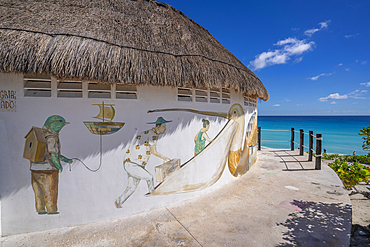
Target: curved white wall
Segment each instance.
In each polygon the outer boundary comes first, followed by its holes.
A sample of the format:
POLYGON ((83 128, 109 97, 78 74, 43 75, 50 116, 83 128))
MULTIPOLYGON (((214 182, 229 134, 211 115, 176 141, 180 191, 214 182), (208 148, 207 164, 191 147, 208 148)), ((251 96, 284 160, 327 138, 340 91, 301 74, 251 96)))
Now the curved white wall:
MULTIPOLYGON (((101 103, 102 99, 83 98, 79 99, 58 98, 54 96, 46 98, 23 97, 23 76, 19 74, 0 74, 0 90, 7 91, 11 90, 16 92, 13 109, 0 109, 0 165, 1 235, 6 235, 50 229, 88 223, 126 216, 196 197, 215 189, 235 179, 230 173, 226 163, 221 177, 217 182, 205 189, 176 194, 152 196, 145 196, 148 191, 146 181, 141 181, 136 190, 128 200, 122 205, 122 209, 117 209, 114 204, 115 199, 123 192, 127 184, 127 174, 123 167, 123 161, 126 150, 134 135, 155 126, 146 123, 155 121, 160 116, 173 122, 167 124, 167 130, 158 140, 157 151, 170 158, 179 158, 182 164, 194 156, 194 136, 202 128, 202 118, 210 120, 209 138, 214 138, 227 123, 227 119, 180 111, 147 113, 148 110, 171 108, 184 108, 202 111, 223 112, 227 113, 232 105, 237 103, 243 106, 246 130, 250 118, 256 111, 256 106, 245 106, 243 96, 235 91, 230 91, 230 104, 221 104, 190 102, 181 102, 177 100, 177 88, 169 87, 141 86, 137 87, 137 99, 103 99, 106 104, 114 104, 116 111, 114 121, 125 122, 124 128, 113 134, 102 136, 102 148, 103 152, 101 168, 96 172, 89 171, 76 160, 71 166, 71 171, 68 164, 63 163, 64 170, 59 176, 58 201, 58 215, 38 215, 35 210, 35 201, 31 181, 30 162, 22 157, 26 135, 32 126, 41 127, 50 115, 60 115, 71 123, 62 129, 59 135, 61 143, 61 153, 68 158, 79 158, 92 169, 99 167, 100 157, 100 137, 89 132, 82 121, 95 121, 92 117, 97 115, 99 107, 91 105, 101 103)), ((164 162, 153 155, 145 168, 155 177, 154 167, 164 162)), ((254 160, 255 155, 249 159, 254 160)), ((54 85, 51 90, 56 90, 54 85)), ((6 100, 4 95, 2 101, 6 100)))

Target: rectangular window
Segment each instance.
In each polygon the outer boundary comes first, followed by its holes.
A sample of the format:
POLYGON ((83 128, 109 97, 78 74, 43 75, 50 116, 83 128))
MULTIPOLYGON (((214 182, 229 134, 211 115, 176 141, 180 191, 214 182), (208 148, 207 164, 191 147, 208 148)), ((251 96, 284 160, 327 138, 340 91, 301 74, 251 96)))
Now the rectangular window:
POLYGON ((178 101, 186 101, 190 102, 194 100, 193 99, 192 89, 188 88, 178 88, 178 101))
POLYGON ((25 76, 24 74, 24 96, 27 97, 51 97, 51 76, 49 75, 30 75, 26 74, 25 76))
POLYGON ((249 97, 248 96, 244 96, 244 106, 249 106, 249 97))
POLYGON ((206 90, 196 89, 195 92, 195 96, 196 102, 201 102, 205 103, 208 102, 208 91, 206 90))
POLYGON ((257 107, 257 98, 250 98, 250 105, 256 107, 257 107))
POLYGON ((63 81, 65 82, 58 81, 57 84, 57 97, 64 98, 82 98, 83 94, 82 86, 82 82, 68 81, 63 81))
POLYGON ((230 90, 225 88, 223 88, 222 91, 222 104, 230 104, 230 90))
POLYGON ((230 91, 229 89, 223 88, 222 90, 208 89, 198 89, 182 88, 178 88, 178 101, 198 102, 209 103, 215 103, 230 104, 231 100, 231 96, 230 91))
POLYGON ((256 107, 257 105, 257 100, 256 98, 252 98, 247 96, 244 96, 244 105, 247 106, 251 106, 256 107))
POLYGON ((220 95, 220 91, 218 91, 210 90, 210 103, 219 103, 221 102, 220 97, 221 99, 220 95))
POLYGON ((88 87, 88 98, 111 98, 111 85, 109 84, 100 84, 93 82, 89 82, 88 87))
POLYGON ((116 84, 116 99, 137 99, 137 90, 135 85, 128 85, 116 84))

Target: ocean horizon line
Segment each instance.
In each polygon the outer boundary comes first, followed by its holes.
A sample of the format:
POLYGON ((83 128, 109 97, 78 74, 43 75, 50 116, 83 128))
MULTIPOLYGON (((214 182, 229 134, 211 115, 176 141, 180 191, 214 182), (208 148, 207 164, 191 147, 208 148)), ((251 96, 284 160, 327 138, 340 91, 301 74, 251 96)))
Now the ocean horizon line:
MULTIPOLYGON (((301 129, 305 130, 304 133, 308 133, 308 131, 313 131, 314 134, 322 134, 323 139, 322 148, 327 150, 327 153, 352 154, 354 151, 358 154, 366 154, 367 152, 362 149, 363 139, 361 135, 359 135, 360 131, 370 125, 370 116, 360 115, 282 115, 272 115, 258 116, 258 127, 261 127, 261 138, 263 146, 274 148, 289 148, 290 146, 289 142, 291 138, 291 129, 293 128, 297 131, 301 129)), ((308 134, 304 134, 304 143, 308 144, 308 134)), ((299 142, 299 133, 295 133, 295 142, 299 142)))

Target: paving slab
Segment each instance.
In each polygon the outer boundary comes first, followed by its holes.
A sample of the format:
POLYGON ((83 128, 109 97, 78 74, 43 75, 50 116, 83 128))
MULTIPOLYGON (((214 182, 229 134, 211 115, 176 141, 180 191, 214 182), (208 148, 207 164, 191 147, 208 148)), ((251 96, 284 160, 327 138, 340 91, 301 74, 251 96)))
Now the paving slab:
POLYGON ((40 232, 8 236, 0 239, 0 246, 145 246, 337 246, 348 246, 350 238, 352 209, 349 197, 341 182, 333 170, 323 163, 321 170, 315 170, 315 162, 307 162, 307 154, 300 156, 298 151, 263 148, 258 154, 258 160, 250 171, 235 181, 219 189, 201 197, 133 216, 85 225, 40 232))

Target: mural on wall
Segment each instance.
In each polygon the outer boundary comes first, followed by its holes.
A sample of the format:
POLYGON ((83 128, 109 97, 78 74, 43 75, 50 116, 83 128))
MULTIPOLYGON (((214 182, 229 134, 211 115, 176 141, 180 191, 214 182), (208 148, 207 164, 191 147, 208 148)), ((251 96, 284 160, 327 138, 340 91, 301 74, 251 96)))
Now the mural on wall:
POLYGON ((239 160, 238 166, 235 172, 235 174, 240 175, 242 175, 249 170, 250 166, 251 165, 255 163, 256 157, 257 145, 256 147, 257 141, 257 114, 253 113, 249 121, 247 126, 246 135, 243 147, 243 150, 239 160))
POLYGON ((114 133, 121 129, 124 125, 126 123, 120 122, 112 122, 113 118, 114 118, 115 114, 114 104, 104 104, 104 100, 101 104, 94 104, 92 105, 97 105, 100 107, 100 111, 98 115, 95 118, 102 120, 102 122, 84 122, 84 123, 91 133, 101 135, 105 135, 114 133))
POLYGON ((180 166, 182 167, 164 179, 164 181, 156 186, 154 191, 147 196, 160 195, 165 195, 169 194, 187 192, 204 189, 212 185, 219 180, 225 168, 228 158, 229 151, 228 147, 230 147, 232 143, 233 137, 235 135, 237 124, 233 121, 229 121, 226 125, 210 144, 206 146, 204 150, 180 166))
POLYGON ((92 172, 96 172, 101 168, 102 162, 102 135, 105 135, 112 134, 120 130, 125 124, 124 122, 112 122, 113 118, 115 117, 115 113, 114 104, 105 104, 103 100, 101 104, 91 104, 99 106, 100 110, 100 111, 97 116, 93 117, 101 120, 101 122, 91 122, 85 121, 83 122, 88 129, 92 134, 95 134, 100 136, 100 161, 99 165, 96 169, 92 169, 88 166, 81 160, 77 158, 72 158, 78 161, 87 169, 92 172))
POLYGON ((210 126, 210 122, 208 120, 204 119, 202 119, 203 127, 196 135, 194 139, 195 145, 194 152, 194 156, 198 155, 200 152, 204 150, 206 142, 206 139, 208 142, 212 142, 214 140, 211 140, 207 134, 207 130, 208 131, 210 126))
POLYGON ((248 145, 250 149, 249 165, 250 163, 254 164, 257 158, 256 153, 257 155, 257 137, 258 133, 257 128, 258 128, 257 123, 257 113, 254 113, 251 117, 248 126, 247 132, 248 142, 249 140, 248 145))
POLYGON ((252 115, 252 119, 248 122, 253 122, 251 126, 250 134, 246 133, 244 140, 243 139, 245 127, 245 117, 243 109, 240 104, 234 104, 230 109, 228 113, 224 113, 175 108, 173 109, 161 109, 148 111, 148 113, 170 111, 185 111, 205 115, 222 117, 230 120, 226 125, 212 142, 201 152, 180 167, 180 169, 170 175, 161 183, 157 185, 155 189, 150 195, 160 195, 184 192, 203 189, 215 183, 221 176, 227 162, 230 173, 234 176, 238 176, 243 174, 249 169, 250 157, 250 146, 255 146, 257 125, 257 119, 255 114, 252 115))
POLYGON ((16 91, 14 90, 0 90, 0 111, 3 112, 15 112, 16 110, 16 91))
MULTIPOLYGON (((114 202, 116 208, 122 208, 122 204, 134 193, 141 180, 146 180, 149 192, 145 196, 162 195, 192 191, 207 188, 219 180, 227 163, 230 173, 234 176, 242 175, 249 170, 249 166, 255 162, 257 127, 257 116, 255 112, 249 120, 247 127, 245 129, 245 117, 243 109, 240 104, 234 104, 227 113, 203 111, 188 109, 163 109, 153 110, 147 112, 180 111, 186 111, 198 114, 222 117, 229 120, 223 128, 213 140, 206 134, 210 127, 210 121, 202 119, 202 127, 194 137, 194 157, 181 165, 180 159, 171 159, 158 152, 156 148, 158 137, 166 132, 166 124, 171 122, 159 116, 155 122, 151 122, 147 124, 156 124, 153 128, 145 131, 135 136, 125 153, 123 167, 127 174, 127 187, 123 192, 114 202), (158 183, 155 187, 153 175, 145 168, 152 154, 163 160, 163 164, 155 165, 155 178, 158 183)), ((36 211, 40 214, 57 214, 58 180, 59 174, 62 170, 61 161, 71 164, 74 159, 79 160, 89 171, 97 171, 101 166, 101 161, 98 169, 94 170, 89 169, 82 161, 76 158, 68 159, 60 154, 59 132, 67 123, 63 117, 55 115, 49 117, 42 128, 33 127, 27 135, 23 157, 31 161, 32 186, 35 194, 35 201, 36 211)), ((114 116, 114 110, 113 105, 103 103, 98 105, 102 111, 95 117, 103 120, 100 122, 83 122, 91 132, 100 136, 117 132, 125 124, 111 122, 114 116)))
POLYGON ((166 123, 172 122, 172 120, 168 121, 162 117, 158 117, 156 121, 147 124, 155 124, 154 128, 147 130, 141 133, 134 138, 126 152, 123 164, 125 170, 127 174, 127 178, 128 182, 127 186, 124 192, 116 199, 114 203, 117 208, 122 208, 122 204, 131 196, 136 189, 138 185, 141 180, 146 180, 149 192, 152 193, 154 189, 154 183, 152 174, 145 169, 145 168, 152 154, 160 158, 165 162, 171 161, 169 158, 161 154, 156 150, 156 146, 159 136, 165 133, 166 129, 166 123))
POLYGON ((63 169, 61 163, 61 161, 71 164, 73 161, 61 155, 61 147, 59 139, 59 133, 62 128, 68 124, 62 116, 54 115, 47 118, 42 128, 32 127, 28 134, 26 135, 26 139, 23 157, 30 160, 31 180, 33 191, 34 191, 36 212, 41 215, 44 214, 58 214, 57 202, 58 196, 58 186, 59 174, 63 169))

